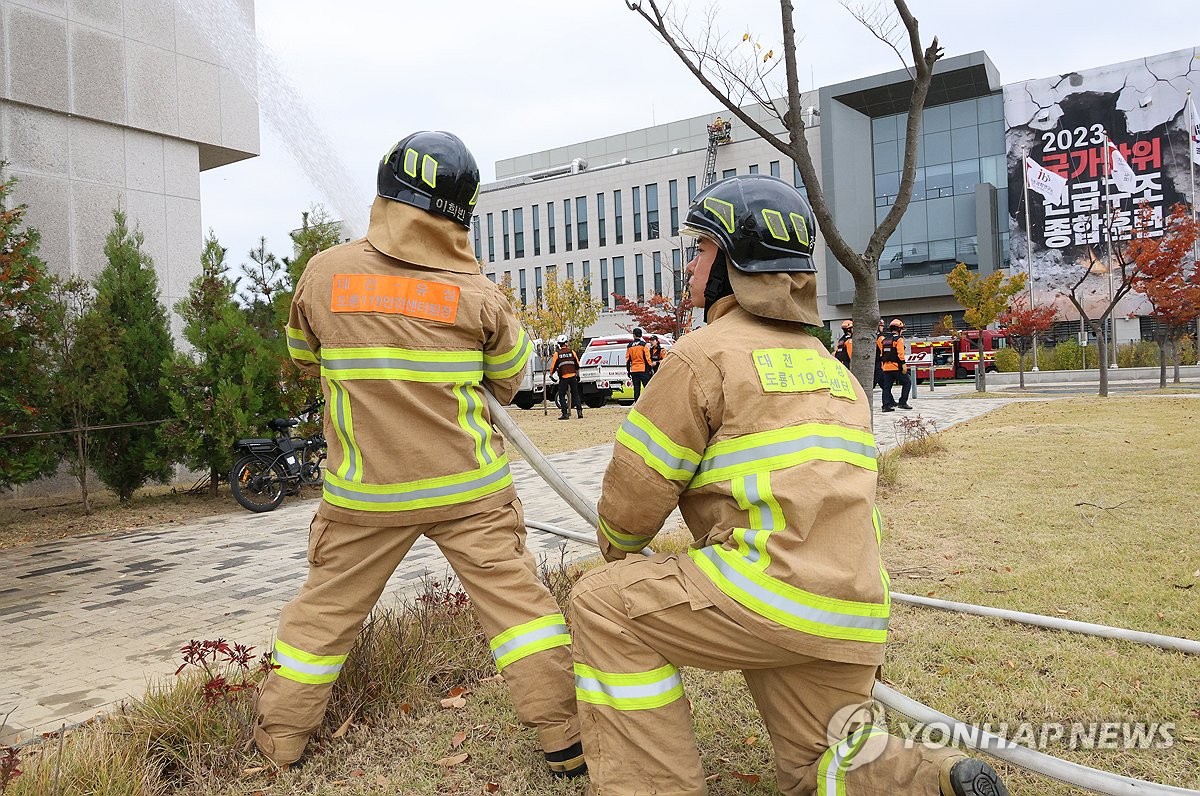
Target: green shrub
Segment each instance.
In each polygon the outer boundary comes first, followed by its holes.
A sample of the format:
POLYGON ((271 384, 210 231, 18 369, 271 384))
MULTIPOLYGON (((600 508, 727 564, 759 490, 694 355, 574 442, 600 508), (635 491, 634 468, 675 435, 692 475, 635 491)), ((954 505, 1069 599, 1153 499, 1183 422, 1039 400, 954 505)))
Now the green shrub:
POLYGON ((1160 348, 1157 342, 1143 340, 1117 346, 1117 363, 1120 368, 1139 367, 1154 367, 1159 366, 1160 348))
POLYGON ((1019 369, 1019 355, 1016 349, 1012 347, 1005 347, 996 351, 995 361, 996 367, 999 372, 1017 372, 1019 369))
POLYGON ((1179 358, 1180 364, 1187 365, 1192 365, 1197 364, 1197 355, 1196 336, 1194 335, 1185 335, 1179 343, 1179 358))

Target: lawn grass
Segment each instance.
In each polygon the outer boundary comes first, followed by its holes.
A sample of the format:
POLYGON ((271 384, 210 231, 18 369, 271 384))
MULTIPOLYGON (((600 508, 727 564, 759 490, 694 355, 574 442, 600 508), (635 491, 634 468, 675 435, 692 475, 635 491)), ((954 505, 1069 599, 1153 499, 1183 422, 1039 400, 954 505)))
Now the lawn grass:
MULTIPOLYGON (((1192 530, 1200 444, 1200 400, 1132 397, 1014 404, 940 434, 936 443, 901 448, 890 462, 891 486, 879 493, 886 526, 883 553, 897 591, 1058 616, 1200 639, 1200 548, 1192 530)), ((305 766, 279 775, 248 745, 249 692, 213 709, 203 706, 194 680, 158 690, 122 713, 68 735, 61 765, 53 741, 22 753, 23 773, 4 796, 48 794, 57 775, 62 794, 225 796, 295 794, 583 794, 586 783, 548 778, 532 732, 520 726, 472 615, 445 583, 431 585, 405 608, 382 607, 358 642, 305 766), (467 688, 462 708, 443 708, 439 700, 455 688, 467 688)), ((1117 642, 896 605, 884 679, 902 692, 945 713, 976 723, 1140 721, 1174 722, 1174 745, 1169 749, 1093 750, 1050 748, 1050 753, 1092 766, 1182 787, 1200 788, 1200 658, 1117 642)), ((713 796, 776 793, 769 742, 739 674, 684 672, 713 796)), ((1000 765, 1014 796, 1059 796, 1080 791, 1000 765)), ((561 601, 579 569, 558 565, 547 579, 561 601)), ((658 551, 682 550, 691 538, 677 530, 655 540, 658 551)))

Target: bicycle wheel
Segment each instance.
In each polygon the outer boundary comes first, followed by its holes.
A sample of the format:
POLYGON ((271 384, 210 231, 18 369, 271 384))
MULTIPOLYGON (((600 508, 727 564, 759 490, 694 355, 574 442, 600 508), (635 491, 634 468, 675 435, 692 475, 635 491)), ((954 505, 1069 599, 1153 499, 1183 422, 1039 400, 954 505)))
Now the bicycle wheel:
POLYGON ((286 474, 281 465, 266 462, 252 454, 246 454, 236 461, 230 473, 231 490, 238 503, 251 512, 265 512, 273 510, 279 506, 283 500, 287 484, 286 474))

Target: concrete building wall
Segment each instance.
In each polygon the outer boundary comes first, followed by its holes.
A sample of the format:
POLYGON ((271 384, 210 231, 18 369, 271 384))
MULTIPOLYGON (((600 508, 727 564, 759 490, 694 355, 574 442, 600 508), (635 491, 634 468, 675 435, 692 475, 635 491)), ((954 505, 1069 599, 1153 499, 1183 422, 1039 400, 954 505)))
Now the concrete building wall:
POLYGON ((18 178, 14 199, 29 206, 27 222, 42 233, 41 256, 55 272, 91 277, 103 267, 103 241, 112 225, 112 213, 119 205, 145 235, 145 247, 158 268, 162 301, 169 309, 184 293, 198 271, 202 242, 199 171, 254 156, 259 152, 258 104, 249 86, 255 85, 255 53, 222 54, 211 37, 225 26, 254 25, 254 0, 234 0, 230 5, 189 0, 0 0, 0 159, 10 162, 6 174, 18 178))

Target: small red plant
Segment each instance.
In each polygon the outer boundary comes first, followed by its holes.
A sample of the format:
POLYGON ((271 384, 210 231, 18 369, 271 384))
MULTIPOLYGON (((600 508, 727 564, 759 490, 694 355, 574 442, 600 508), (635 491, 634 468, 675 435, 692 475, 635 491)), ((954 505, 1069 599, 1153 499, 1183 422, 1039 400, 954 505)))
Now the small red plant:
POLYGON ((19 754, 17 748, 9 746, 5 746, 0 752, 0 793, 4 793, 12 782, 22 773, 19 767, 19 754))
POLYGON ((189 667, 201 668, 205 674, 200 688, 206 704, 211 705, 228 698, 240 691, 254 688, 256 684, 251 676, 254 671, 265 672, 276 667, 267 653, 261 655, 256 666, 252 665, 254 647, 240 644, 230 644, 222 638, 200 641, 193 640, 179 649, 184 662, 174 671, 177 676, 189 667))

